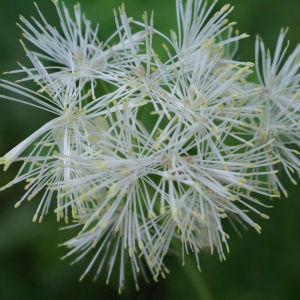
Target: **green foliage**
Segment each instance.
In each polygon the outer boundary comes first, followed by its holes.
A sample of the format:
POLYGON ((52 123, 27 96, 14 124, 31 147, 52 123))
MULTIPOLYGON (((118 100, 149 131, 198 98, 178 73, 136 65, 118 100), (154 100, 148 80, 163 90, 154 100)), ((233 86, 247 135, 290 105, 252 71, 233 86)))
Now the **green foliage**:
MULTIPOLYGON (((166 278, 157 283, 150 279, 147 285, 141 277, 140 292, 136 292, 132 280, 127 280, 124 293, 119 297, 117 293, 117 278, 111 280, 111 284, 104 286, 105 274, 94 283, 90 273, 80 284, 78 280, 88 262, 88 258, 70 267, 68 258, 62 262, 58 259, 66 253, 65 248, 54 248, 72 236, 72 231, 58 232, 59 225, 51 222, 54 216, 47 216, 42 224, 30 223, 37 204, 34 200, 30 203, 23 204, 22 210, 12 208, 22 193, 23 186, 1 192, 0 201, 0 299, 119 299, 200 299, 203 290, 207 288, 214 299, 246 299, 266 300, 297 299, 300 294, 300 260, 299 255, 300 239, 299 235, 300 221, 298 214, 300 207, 298 196, 299 188, 294 186, 289 182, 285 182, 288 188, 289 199, 272 200, 274 208, 269 210, 270 221, 259 221, 263 226, 262 234, 258 236, 253 230, 247 232, 242 228, 238 228, 244 238, 238 238, 236 232, 227 224, 232 237, 229 241, 231 253, 227 255, 227 262, 219 263, 217 255, 203 252, 200 257, 202 271, 200 275, 195 263, 187 261, 184 267, 179 267, 180 261, 172 251, 168 255, 166 263, 171 272, 166 278)), ((264 0, 231 0, 230 4, 236 6, 230 17, 230 21, 237 21, 236 29, 250 34, 250 38, 242 40, 237 54, 242 61, 254 61, 255 34, 261 35, 266 44, 274 47, 281 27, 291 27, 288 36, 291 42, 290 50, 299 42, 299 24, 300 2, 292 0, 275 0, 271 2, 264 0)), ((37 14, 32 1, 12 0, 0 2, 0 65, 1 71, 17 69, 15 59, 26 65, 26 59, 21 46, 18 41, 22 35, 16 24, 19 13, 27 17, 37 14)), ((1 99, 0 122, 0 148, 2 155, 44 123, 48 115, 37 110, 1 99)), ((173 0, 148 1, 144 0, 129 0, 125 2, 127 14, 141 20, 142 11, 155 11, 155 23, 158 28, 166 33, 175 28, 175 5, 173 0)), ((125 0, 81 0, 81 6, 87 17, 93 24, 100 23, 100 35, 106 37, 115 27, 112 10, 125 0)), ((57 22, 56 12, 50 0, 40 0, 36 2, 52 24, 57 22)), ((0 187, 9 181, 17 172, 17 164, 13 164, 6 173, 1 173, 0 187)), ((66 0, 66 5, 70 7, 78 1, 66 0)), ((220 0, 217 7, 227 4, 227 0, 220 0)))

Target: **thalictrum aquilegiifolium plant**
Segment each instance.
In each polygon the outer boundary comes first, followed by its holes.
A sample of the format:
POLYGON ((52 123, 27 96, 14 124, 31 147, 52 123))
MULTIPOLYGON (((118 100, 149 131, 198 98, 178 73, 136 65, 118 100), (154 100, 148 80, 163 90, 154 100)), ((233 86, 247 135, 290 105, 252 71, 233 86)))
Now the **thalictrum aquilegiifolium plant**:
POLYGON ((63 219, 66 224, 62 229, 78 228, 78 235, 63 244, 70 248, 65 257, 76 255, 75 262, 89 254, 91 261, 81 278, 95 266, 97 277, 104 268, 108 281, 114 268, 119 270, 119 289, 123 289, 125 278, 125 265, 130 264, 137 286, 139 273, 151 272, 155 280, 169 271, 163 259, 176 239, 182 244, 181 256, 184 264, 185 256, 192 253, 200 271, 199 252, 203 249, 217 250, 221 261, 225 259, 225 252, 229 252, 228 237, 221 222, 227 218, 238 232, 238 225, 249 225, 260 233, 262 228, 250 218, 252 213, 268 218, 263 212, 267 206, 258 200, 259 196, 276 197, 288 195, 277 173, 282 171, 295 185, 300 173, 299 154, 299 119, 300 97, 299 80, 300 46, 296 48, 286 60, 284 42, 286 31, 281 30, 273 57, 258 36, 255 47, 255 63, 234 60, 239 40, 248 37, 233 29, 236 23, 226 19, 233 8, 228 4, 215 13, 214 6, 200 0, 175 0, 178 28, 167 35, 154 28, 154 14, 143 13, 141 22, 127 16, 123 5, 114 11, 116 29, 106 41, 98 38, 99 25, 93 28, 82 12, 78 3, 71 15, 65 5, 53 0, 60 22, 60 29, 50 25, 37 6, 39 20, 20 17, 24 41, 21 42, 31 66, 20 65, 20 69, 8 72, 21 74, 22 78, 15 83, 1 78, 0 86, 16 96, 2 94, 0 98, 20 102, 50 112, 54 117, 0 159, 5 171, 14 161, 24 162, 16 177, 0 189, 3 190, 20 182, 25 182, 25 194, 14 206, 19 207, 25 200, 38 199, 38 205, 32 221, 41 221, 46 214, 54 210, 57 220, 63 219), (154 46, 155 39, 161 40, 166 59, 162 60, 154 46), (252 72, 256 72, 259 82, 252 82, 247 79, 252 72), (27 82, 33 82, 39 87, 35 91, 27 87, 27 82))

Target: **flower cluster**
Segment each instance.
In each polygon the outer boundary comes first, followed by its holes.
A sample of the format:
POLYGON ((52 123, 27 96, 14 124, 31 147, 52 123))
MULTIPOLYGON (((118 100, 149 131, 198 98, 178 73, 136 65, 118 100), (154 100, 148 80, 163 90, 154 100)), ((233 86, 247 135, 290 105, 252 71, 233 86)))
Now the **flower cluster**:
POLYGON ((225 259, 224 248, 229 251, 222 219, 227 218, 235 227, 234 222, 251 225, 260 233, 261 229, 247 214, 250 210, 265 218, 269 218, 258 209, 267 207, 256 198, 261 195, 275 198, 287 193, 276 174, 281 168, 295 184, 293 173, 300 175, 300 166, 298 155, 300 125, 299 116, 300 96, 299 81, 300 47, 284 62, 285 49, 281 51, 285 33, 281 31, 273 60, 258 37, 256 45, 256 68, 259 84, 246 81, 255 64, 233 60, 237 44, 246 34, 233 34, 234 23, 229 23, 227 17, 233 8, 227 5, 212 15, 214 4, 208 7, 200 0, 176 1, 178 29, 167 36, 155 29, 153 15, 144 14, 141 22, 128 18, 123 4, 115 14, 116 31, 105 41, 98 39, 98 26, 92 30, 91 23, 82 16, 79 4, 74 7, 74 20, 63 3, 62 9, 56 0, 55 4, 61 25, 60 31, 49 24, 37 7, 41 21, 20 18, 24 38, 38 50, 31 51, 21 42, 32 65, 8 73, 26 74, 16 83, 1 79, 0 86, 15 93, 16 97, 1 95, 2 98, 25 103, 52 113, 53 118, 0 159, 5 171, 14 161, 24 161, 18 175, 1 190, 20 182, 26 182, 24 196, 15 204, 16 208, 26 199, 40 198, 33 221, 42 220, 49 210, 54 210, 58 221, 63 218, 67 224, 64 229, 78 227, 78 235, 64 244, 71 248, 66 257, 79 252, 76 262, 90 252, 94 252, 92 259, 83 276, 97 263, 96 277, 106 265, 109 279, 117 258, 120 263, 119 287, 123 288, 125 263, 129 260, 136 283, 138 272, 147 266, 155 279, 168 271, 163 261, 174 239, 182 242, 182 258, 192 250, 200 270, 198 253, 203 248, 217 249, 220 259, 225 259), (153 38, 162 39, 165 59, 161 60, 153 45, 153 38), (38 92, 26 88, 26 81, 34 81, 38 86, 38 92))

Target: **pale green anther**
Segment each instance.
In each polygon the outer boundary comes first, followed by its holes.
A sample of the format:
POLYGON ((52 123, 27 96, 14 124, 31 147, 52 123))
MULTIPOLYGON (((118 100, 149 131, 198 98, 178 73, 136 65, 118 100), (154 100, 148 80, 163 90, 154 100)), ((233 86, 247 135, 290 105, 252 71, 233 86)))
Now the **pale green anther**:
POLYGON ((154 218, 156 218, 156 213, 155 215, 154 211, 149 211, 148 213, 148 217, 149 219, 154 218))
POLYGON ((132 248, 130 248, 128 249, 129 255, 129 257, 132 257, 133 256, 133 252, 132 248))
POLYGON ((19 19, 24 23, 26 23, 26 19, 21 15, 20 14, 19 19))
POLYGON ((63 211, 64 208, 62 207, 57 207, 54 211, 54 213, 61 213, 59 212, 63 211))
POLYGON ((84 274, 80 277, 79 281, 81 282, 86 274, 84 274))
POLYGON ((224 233, 222 235, 222 242, 226 242, 226 237, 224 233))
POLYGON ((268 196, 271 198, 280 198, 280 194, 277 194, 273 195, 268 196))
POLYGON ((121 14, 125 12, 125 5, 123 2, 119 8, 120 15, 121 14))
POLYGON ((104 227, 105 229, 108 223, 106 220, 101 220, 100 223, 100 227, 104 229, 104 227))
MULTIPOLYGON (((272 164, 276 164, 281 162, 281 160, 277 160, 273 162, 272 163, 272 164)), ((270 158, 272 158, 272 156, 267 156, 270 158)))
POLYGON ((14 184, 10 183, 8 184, 7 184, 4 186, 0 188, 0 191, 4 191, 6 189, 12 186, 14 184))
POLYGON ((139 241, 138 244, 140 250, 142 251, 144 249, 144 245, 142 241, 139 241))
MULTIPOLYGON (((222 69, 221 67, 219 68, 217 68, 214 72, 215 75, 218 75, 222 69)), ((197 73, 199 73, 201 69, 201 68, 199 65, 197 68, 197 73)), ((230 69, 232 69, 231 67, 230 69)))
POLYGON ((249 35, 245 33, 244 33, 240 35, 240 38, 246 38, 250 36, 251 35, 249 35))
POLYGON ((227 4, 225 5, 221 8, 221 12, 225 12, 230 6, 230 4, 227 4))
POLYGON ((95 239, 92 244, 92 246, 94 249, 96 245, 98 241, 99 240, 95 239))
POLYGON ((226 211, 224 209, 220 207, 216 207, 217 211, 222 212, 222 213, 226 211))
POLYGON ((35 214, 32 221, 35 222, 37 219, 38 215, 36 214, 35 214))
POLYGON ((145 11, 143 15, 142 14, 142 18, 145 24, 147 25, 148 15, 146 11, 145 11))
POLYGON ((227 199, 230 201, 235 201, 239 200, 239 197, 234 195, 230 195, 232 196, 228 196, 227 199))
POLYGON ((299 99, 300 93, 299 92, 296 92, 293 98, 295 101, 298 97, 299 99))
POLYGON ((254 164, 250 162, 247 162, 243 165, 245 165, 245 167, 249 168, 253 168, 254 166, 254 164))
POLYGON ((175 219, 176 219, 178 212, 178 208, 177 207, 173 207, 171 210, 172 218, 175 219))
POLYGON ((90 220, 87 220, 84 225, 83 230, 82 228, 83 231, 87 229, 87 226, 88 228, 91 222, 90 220))
POLYGON ((247 183, 248 180, 247 179, 242 177, 239 177, 237 178, 239 182, 243 183, 247 183))
POLYGON ((216 126, 212 126, 212 130, 213 130, 217 133, 221 132, 220 131, 218 127, 216 126))
POLYGON ((220 12, 216 12, 213 16, 213 18, 217 18, 220 14, 220 12))
POLYGON ((60 199, 65 197, 66 195, 66 193, 61 193, 57 195, 57 199, 60 199))
POLYGON ((248 188, 247 186, 247 195, 249 196, 251 192, 252 192, 254 191, 254 187, 253 186, 249 186, 248 188))
POLYGON ((228 23, 228 19, 224 19, 221 23, 221 25, 226 25, 228 23))
POLYGON ((228 253, 230 253, 229 245, 226 243, 227 254, 228 253))
POLYGON ((194 210, 192 210, 192 214, 194 217, 198 217, 198 213, 194 210))
POLYGON ((171 34, 175 41, 176 40, 177 42, 177 36, 175 32, 173 31, 171 31, 171 34))
POLYGON ((291 182, 295 185, 297 185, 297 182, 292 178, 290 178, 291 182))
POLYGON ((260 235, 261 232, 261 228, 258 224, 254 223, 254 225, 253 225, 256 230, 260 235))
POLYGON ((90 231, 91 236, 92 235, 96 232, 97 228, 97 226, 93 227, 90 231))
POLYGON ((275 138, 272 139, 265 144, 268 145, 269 145, 275 141, 275 138))
POLYGON ((6 154, 5 156, 0 158, 0 164, 4 164, 4 171, 6 171, 14 160, 13 159, 12 155, 6 154))
POLYGON ((151 19, 154 19, 154 10, 152 10, 151 13, 151 19))
POLYGON ((235 75, 237 76, 244 72, 248 70, 250 68, 247 66, 245 67, 240 69, 235 75))
POLYGON ((27 199, 29 201, 31 201, 33 197, 35 197, 38 193, 38 191, 35 191, 29 195, 27 199))
POLYGON ((168 52, 169 52, 169 50, 166 44, 163 43, 162 45, 164 49, 168 52))

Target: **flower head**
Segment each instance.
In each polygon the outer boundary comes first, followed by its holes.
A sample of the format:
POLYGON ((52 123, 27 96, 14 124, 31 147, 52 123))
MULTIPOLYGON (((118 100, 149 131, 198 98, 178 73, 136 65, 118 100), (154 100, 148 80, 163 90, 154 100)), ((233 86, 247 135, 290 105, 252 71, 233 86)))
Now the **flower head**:
POLYGON ((19 18, 24 25, 19 25, 23 32, 23 36, 39 50, 30 52, 22 41, 23 47, 34 68, 28 68, 22 65, 22 70, 13 71, 8 73, 22 72, 26 72, 28 76, 22 80, 40 80, 44 78, 40 75, 41 69, 46 69, 53 82, 59 85, 68 85, 70 81, 80 81, 83 86, 86 82, 90 82, 93 99, 95 96, 95 88, 99 80, 114 84, 118 83, 118 76, 124 76, 119 67, 122 60, 124 64, 125 61, 133 59, 126 54, 127 48, 139 48, 139 43, 143 38, 143 33, 139 32, 129 36, 127 29, 131 20, 126 18, 120 26, 118 23, 118 29, 105 41, 100 41, 97 35, 99 30, 99 25, 93 30, 91 26, 91 22, 84 17, 81 13, 80 5, 76 4, 74 8, 75 22, 71 17, 68 10, 63 3, 63 9, 60 8, 57 0, 52 2, 54 3, 60 20, 61 30, 57 29, 48 23, 36 4, 35 4, 42 22, 33 19, 32 23, 22 16, 19 18), (115 44, 109 47, 109 43, 114 42, 118 36, 120 40, 115 44), (38 62, 42 59, 43 63, 38 62))
POLYGON ((182 243, 182 260, 190 250, 194 253, 200 270, 198 254, 204 248, 217 249, 221 260, 225 259, 224 248, 228 250, 228 235, 221 221, 227 217, 236 229, 234 222, 250 225, 260 233, 261 228, 247 212, 254 212, 264 218, 268 218, 258 207, 266 207, 256 198, 260 196, 278 197, 278 187, 283 190, 274 165, 280 161, 288 175, 295 169, 299 174, 298 152, 291 146, 297 143, 298 126, 299 50, 298 46, 280 70, 283 33, 281 33, 273 62, 268 54, 262 61, 262 77, 258 66, 259 48, 265 56, 264 44, 257 40, 256 49, 257 70, 260 80, 259 86, 247 83, 247 76, 251 73, 252 63, 235 61, 233 57, 239 40, 247 35, 232 36, 233 24, 226 19, 232 8, 227 4, 210 18, 213 6, 207 8, 201 0, 176 1, 178 32, 171 31, 171 39, 154 28, 154 15, 143 14, 143 23, 127 17, 123 4, 119 9, 119 16, 114 10, 116 30, 104 43, 97 38, 98 27, 92 29, 89 21, 82 17, 79 5, 74 8, 75 22, 64 5, 62 11, 54 0, 60 20, 61 32, 50 25, 38 9, 42 22, 30 22, 21 16, 23 36, 39 49, 33 52, 23 45, 33 67, 11 72, 25 72, 29 76, 19 81, 33 80, 40 88, 36 93, 18 83, 1 81, 0 86, 15 93, 17 97, 1 95, 3 98, 28 104, 53 113, 55 117, 6 154, 0 160, 5 170, 15 161, 24 161, 18 176, 0 190, 26 180, 25 195, 16 204, 17 208, 26 198, 30 200, 38 194, 43 194, 33 219, 42 220, 55 196, 55 211, 58 221, 63 217, 68 224, 70 215, 73 222, 62 229, 78 227, 78 235, 63 244, 70 248, 65 258, 79 252, 76 262, 92 251, 93 258, 81 278, 98 262, 97 277, 106 264, 108 281, 120 255, 119 290, 124 286, 126 261, 130 262, 136 283, 138 272, 147 266, 155 279, 168 272, 163 259, 174 239, 182 243), (163 62, 154 49, 154 38, 159 35, 164 41, 163 47, 169 57, 163 62), (95 88, 98 83, 104 86, 105 93, 95 88), (32 149, 29 154, 24 154, 27 149, 32 149))
MULTIPOLYGON (((248 132, 253 134, 257 145, 265 144, 265 147, 261 148, 265 153, 266 157, 272 156, 277 158, 279 164, 279 168, 283 169, 293 183, 297 184, 296 180, 292 177, 294 173, 300 175, 299 163, 299 140, 298 136, 300 128, 299 121, 299 111, 300 107, 299 96, 299 79, 300 48, 298 45, 285 62, 284 57, 289 45, 283 48, 283 44, 286 33, 286 30, 281 30, 277 43, 273 58, 268 50, 266 50, 261 38, 257 37, 256 44, 256 72, 260 83, 256 93, 251 99, 252 103, 259 107, 261 111, 259 114, 260 122, 255 119, 251 119, 250 125, 247 129, 248 132)), ((270 172, 268 179, 270 186, 278 195, 281 190, 287 197, 287 192, 284 188, 280 180, 275 173, 278 164, 272 164, 267 168, 270 172)))

